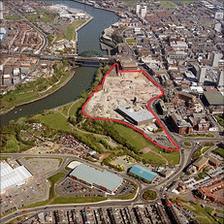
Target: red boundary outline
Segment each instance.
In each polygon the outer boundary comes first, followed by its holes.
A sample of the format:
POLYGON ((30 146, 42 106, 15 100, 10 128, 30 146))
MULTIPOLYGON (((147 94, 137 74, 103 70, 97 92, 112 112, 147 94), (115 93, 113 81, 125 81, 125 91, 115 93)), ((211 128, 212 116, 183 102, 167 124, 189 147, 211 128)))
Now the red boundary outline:
POLYGON ((163 124, 158 116, 151 107, 151 106, 156 99, 158 99, 164 95, 164 92, 161 86, 144 70, 119 70, 120 73, 131 72, 140 72, 151 82, 160 90, 160 94, 151 98, 148 102, 147 101, 146 107, 154 116, 158 125, 160 126, 170 142, 171 142, 174 147, 170 147, 162 145, 157 142, 149 137, 146 133, 135 126, 129 123, 117 119, 109 118, 98 117, 94 117, 88 114, 85 110, 88 103, 95 93, 101 90, 102 89, 106 79, 114 68, 116 69, 117 64, 113 64, 104 76, 96 88, 92 91, 83 105, 81 111, 82 114, 86 117, 93 120, 112 121, 118 123, 119 123, 128 127, 139 133, 146 139, 157 146, 158 147, 168 152, 177 151, 181 150, 179 146, 171 136, 168 131, 164 124, 163 124))

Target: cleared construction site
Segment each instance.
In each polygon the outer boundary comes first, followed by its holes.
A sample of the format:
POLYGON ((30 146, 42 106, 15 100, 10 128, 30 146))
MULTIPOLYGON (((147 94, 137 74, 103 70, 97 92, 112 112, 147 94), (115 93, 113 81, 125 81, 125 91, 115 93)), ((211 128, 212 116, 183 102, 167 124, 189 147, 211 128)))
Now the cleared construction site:
POLYGON ((111 118, 115 119, 126 120, 125 115, 121 116, 122 112, 140 121, 140 124, 144 123, 143 119, 146 123, 145 119, 149 120, 153 119, 153 115, 146 109, 146 105, 150 98, 152 98, 160 94, 160 90, 143 75, 141 71, 137 72, 120 72, 116 75, 112 74, 107 77, 104 82, 101 90, 95 93, 87 105, 86 110, 87 113, 94 117, 100 117, 111 118))

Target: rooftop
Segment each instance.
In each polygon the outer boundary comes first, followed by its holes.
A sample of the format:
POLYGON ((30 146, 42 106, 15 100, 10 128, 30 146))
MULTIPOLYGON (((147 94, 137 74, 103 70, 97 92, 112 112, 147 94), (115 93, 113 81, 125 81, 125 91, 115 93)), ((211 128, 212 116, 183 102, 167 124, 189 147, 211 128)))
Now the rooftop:
POLYGON ((224 105, 224 98, 222 94, 218 91, 206 91, 208 92, 204 92, 204 95, 209 104, 212 105, 219 106, 224 105))
POLYGON ((71 172, 70 176, 73 176, 90 184, 100 186, 109 190, 112 192, 116 191, 117 188, 122 184, 123 180, 123 178, 113 173, 109 172, 105 170, 99 170, 92 167, 88 166, 84 164, 79 164, 81 165, 76 166, 74 170, 71 172))
POLYGON ((123 107, 119 106, 118 109, 119 110, 126 114, 128 116, 135 120, 135 121, 139 123, 139 122, 144 121, 150 120, 154 118, 153 114, 149 111, 145 109, 142 109, 138 111, 134 111, 132 108, 128 109, 127 107, 123 107))
POLYGON ((0 178, 1 182, 0 187, 0 193, 4 193, 5 189, 9 187, 18 186, 24 184, 27 179, 32 176, 28 170, 23 166, 20 166, 14 169, 6 162, 1 162, 0 165, 0 178))
POLYGON ((152 181, 157 175, 157 174, 153 172, 149 169, 145 167, 139 165, 135 165, 133 166, 132 166, 129 172, 132 174, 133 174, 140 177, 141 178, 148 181, 152 181))

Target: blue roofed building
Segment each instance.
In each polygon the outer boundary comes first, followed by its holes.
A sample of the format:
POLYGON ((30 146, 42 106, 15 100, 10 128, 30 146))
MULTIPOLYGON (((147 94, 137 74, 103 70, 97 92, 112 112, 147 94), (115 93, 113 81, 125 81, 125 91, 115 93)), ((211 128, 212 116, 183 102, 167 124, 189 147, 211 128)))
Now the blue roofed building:
POLYGON ((122 185, 124 179, 116 174, 115 174, 104 169, 103 170, 92 167, 82 163, 78 165, 77 165, 70 174, 71 177, 80 181, 90 186, 91 187, 95 187, 107 192, 107 193, 114 194, 118 188, 122 185))
POLYGON ((138 178, 146 182, 151 182, 155 179, 157 175, 156 173, 152 171, 148 168, 138 165, 133 165, 135 166, 132 166, 128 172, 129 174, 138 178))

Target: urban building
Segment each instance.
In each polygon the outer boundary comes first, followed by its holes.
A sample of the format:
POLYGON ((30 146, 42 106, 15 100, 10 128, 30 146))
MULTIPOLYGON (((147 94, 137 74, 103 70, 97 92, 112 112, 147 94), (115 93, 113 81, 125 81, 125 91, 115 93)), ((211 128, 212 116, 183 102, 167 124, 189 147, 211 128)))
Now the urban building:
POLYGON ((201 67, 200 69, 199 76, 199 80, 198 81, 199 85, 203 85, 205 80, 207 68, 205 67, 201 67))
POLYGON ((223 11, 217 11, 215 14, 215 19, 219 20, 223 20, 224 15, 223 11))
POLYGON ((223 113, 224 105, 224 97, 221 93, 220 91, 216 90, 211 90, 209 91, 205 91, 202 97, 202 101, 206 107, 208 107, 212 112, 213 113, 223 113))
POLYGON ((33 175, 23 166, 19 166, 15 168, 13 168, 5 161, 1 162, 0 163, 0 178, 1 182, 0 187, 0 192, 1 194, 6 192, 6 190, 12 187, 20 186, 26 183, 27 180, 33 175))
POLYGON ((134 124, 135 125, 140 125, 148 123, 154 119, 154 117, 152 113, 146 109, 142 109, 138 111, 133 111, 133 109, 129 107, 119 107, 116 109, 116 113, 117 112, 122 116, 128 121, 134 124))
POLYGON ((71 177, 80 181, 90 186, 91 187, 95 187, 104 191, 110 194, 115 194, 116 190, 120 187, 123 182, 123 178, 113 173, 109 172, 105 170, 102 170, 91 167, 82 163, 81 164, 77 163, 76 166, 73 164, 75 167, 71 173, 70 174, 71 177))
POLYGON ((224 204, 224 194, 223 196, 224 181, 223 179, 219 179, 219 180, 212 181, 212 182, 205 186, 201 187, 199 187, 197 191, 198 191, 199 195, 205 200, 207 199, 213 202, 220 203, 220 204, 224 204))
POLYGON ((224 70, 221 70, 218 77, 217 84, 218 87, 224 87, 224 70))
POLYGON ((206 157, 201 157, 203 158, 199 158, 199 159, 195 161, 193 165, 196 167, 197 171, 199 171, 206 167, 208 163, 209 159, 206 157))
POLYGON ((3 6, 3 1, 1 0, 0 3, 0 21, 1 23, 4 18, 3 17, 3 9, 4 11, 3 6))
POLYGON ((170 117, 171 119, 172 125, 174 129, 175 133, 176 131, 177 133, 182 135, 187 134, 191 134, 193 132, 193 128, 191 124, 182 118, 182 116, 177 114, 178 113, 173 113, 173 115, 172 113, 170 117))
POLYGON ((128 172, 128 174, 129 174, 138 178, 146 182, 152 182, 157 176, 158 175, 154 172, 153 172, 148 168, 144 167, 140 165, 135 165, 133 166, 132 166, 128 172))
POLYGON ((144 19, 146 17, 147 13, 147 6, 146 5, 138 4, 136 6, 136 14, 140 17, 144 19))
POLYGON ((223 53, 219 53, 215 52, 213 58, 213 60, 212 67, 217 68, 219 65, 220 60, 221 60, 223 55, 221 54, 223 53))

